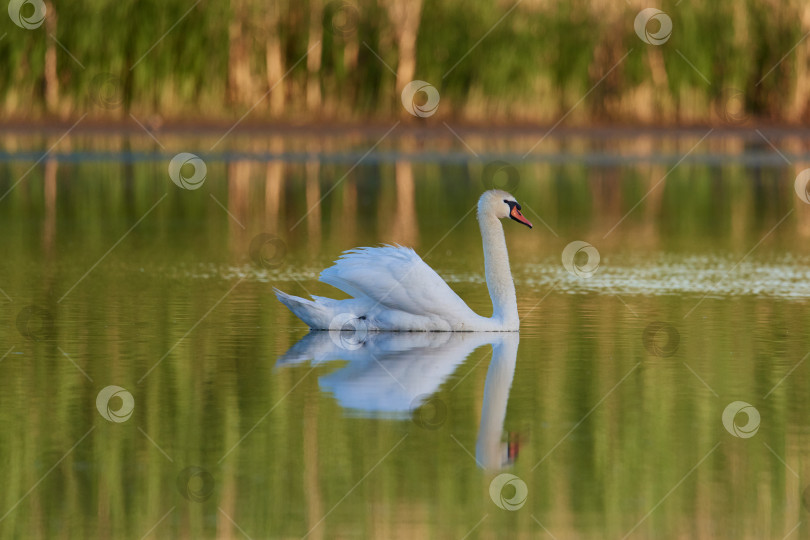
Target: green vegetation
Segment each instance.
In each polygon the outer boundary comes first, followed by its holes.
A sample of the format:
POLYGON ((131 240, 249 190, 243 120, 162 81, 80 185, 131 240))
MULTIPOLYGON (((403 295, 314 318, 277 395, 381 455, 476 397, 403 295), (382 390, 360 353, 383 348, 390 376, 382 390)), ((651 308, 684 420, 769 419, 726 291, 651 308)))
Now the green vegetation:
POLYGON ((432 83, 442 95, 437 117, 474 122, 554 122, 573 109, 566 122, 715 123, 734 124, 757 119, 793 123, 810 119, 810 8, 804 0, 769 1, 663 2, 660 8, 672 19, 672 36, 660 46, 646 44, 634 33, 634 18, 645 5, 611 1, 525 1, 519 4, 456 0, 388 0, 276 2, 233 0, 229 3, 149 0, 133 3, 92 0, 48 3, 46 23, 33 30, 21 29, 4 16, 0 44, 0 112, 8 119, 76 118, 89 112, 90 118, 131 121, 129 114, 152 126, 165 121, 199 122, 237 119, 250 109, 249 120, 295 122, 384 120, 407 116, 400 103, 399 91, 414 78, 432 83))

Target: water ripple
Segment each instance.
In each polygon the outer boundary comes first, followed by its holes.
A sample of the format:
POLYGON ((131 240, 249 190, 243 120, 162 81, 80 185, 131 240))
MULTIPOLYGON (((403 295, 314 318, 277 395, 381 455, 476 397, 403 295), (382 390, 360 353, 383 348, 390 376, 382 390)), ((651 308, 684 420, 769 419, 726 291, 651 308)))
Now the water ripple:
MULTIPOLYGON (((647 259, 639 261, 605 259, 594 275, 588 278, 577 277, 566 272, 559 263, 550 260, 539 264, 515 264, 513 269, 516 287, 545 293, 553 285, 557 292, 573 294, 593 293, 658 296, 687 294, 722 298, 732 296, 749 295, 790 299, 810 299, 810 258, 785 255, 770 261, 747 260, 742 262, 729 257, 700 255, 696 256, 662 256, 654 260, 647 259)), ((267 283, 313 282, 317 280, 321 267, 285 267, 278 269, 260 269, 253 265, 231 266, 206 265, 192 268, 176 269, 175 277, 196 279, 245 279, 267 283)), ((450 283, 485 283, 483 272, 443 272, 439 270, 440 275, 450 283)))

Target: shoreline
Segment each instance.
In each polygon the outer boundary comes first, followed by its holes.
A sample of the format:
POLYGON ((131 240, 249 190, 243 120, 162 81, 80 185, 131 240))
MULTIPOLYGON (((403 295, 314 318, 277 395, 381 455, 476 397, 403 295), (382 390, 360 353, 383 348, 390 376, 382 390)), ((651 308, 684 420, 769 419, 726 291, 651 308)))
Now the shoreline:
POLYGON ((607 124, 597 123, 586 125, 560 126, 525 123, 500 123, 486 124, 466 122, 451 123, 444 119, 426 119, 422 121, 407 119, 391 120, 389 124, 376 120, 365 122, 242 122, 235 126, 233 122, 219 120, 205 121, 178 121, 140 124, 135 121, 88 119, 66 120, 0 120, 0 135, 65 133, 91 135, 119 134, 124 135, 175 134, 217 135, 230 130, 229 134, 294 135, 328 137, 352 135, 383 135, 399 122, 390 137, 443 138, 454 137, 453 132, 481 137, 552 136, 556 138, 583 136, 596 139, 602 138, 652 136, 662 137, 673 136, 705 135, 708 130, 713 130, 709 136, 757 136, 757 130, 774 135, 810 137, 810 126, 759 121, 736 125, 718 124, 651 125, 637 124, 607 124))

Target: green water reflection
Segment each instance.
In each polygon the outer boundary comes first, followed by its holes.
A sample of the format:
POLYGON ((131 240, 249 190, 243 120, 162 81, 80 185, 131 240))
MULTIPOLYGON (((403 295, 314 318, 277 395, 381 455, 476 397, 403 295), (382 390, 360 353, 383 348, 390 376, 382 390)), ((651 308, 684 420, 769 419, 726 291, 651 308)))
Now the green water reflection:
MULTIPOLYGON (((385 161, 357 165, 325 161, 208 161, 208 177, 200 190, 181 190, 168 180, 165 161, 45 159, 14 186, 34 160, 0 161, 0 227, 3 232, 0 283, 4 323, 0 329, 0 458, 5 484, 0 490, 0 535, 5 538, 338 537, 393 538, 607 537, 774 538, 806 535, 810 388, 808 327, 810 207, 796 197, 793 180, 802 167, 734 161, 669 163, 640 161, 603 165, 540 162, 517 165, 520 181, 514 191, 536 228, 505 225, 523 322, 520 336, 371 338, 343 349, 326 334, 304 339, 307 329, 274 299, 273 285, 294 294, 339 295, 315 278, 344 248, 390 242, 412 245, 476 311, 489 316, 480 240, 472 209, 482 189, 483 162, 385 161), (601 266, 589 280, 569 274, 559 260, 564 247, 574 239, 588 241, 601 253, 601 266), (515 512, 499 508, 490 496, 490 484, 503 471, 517 476, 528 487, 525 504, 515 512), (723 410, 735 400, 750 403, 760 414, 760 426, 751 438, 734 437, 722 424, 723 410), (107 421, 96 408, 99 391, 119 385, 134 397, 133 415, 121 422, 107 421), (264 232, 283 240, 284 249, 263 254, 266 265, 251 257, 250 242, 264 232)), ((696 141, 672 143, 684 153, 696 141)))

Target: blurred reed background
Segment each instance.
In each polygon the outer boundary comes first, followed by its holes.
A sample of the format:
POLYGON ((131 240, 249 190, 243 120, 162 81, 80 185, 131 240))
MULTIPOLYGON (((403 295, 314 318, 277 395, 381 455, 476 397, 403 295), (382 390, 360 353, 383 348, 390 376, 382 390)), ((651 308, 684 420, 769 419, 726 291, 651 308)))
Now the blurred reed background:
POLYGON ((89 0, 82 2, 48 2, 46 22, 36 30, 23 30, 4 18, 0 43, 0 113, 7 119, 71 119, 87 112, 97 119, 130 121, 129 113, 151 126, 178 120, 193 122, 237 119, 252 106, 250 121, 316 122, 325 120, 362 121, 404 116, 398 93, 412 79, 426 80, 442 93, 438 117, 475 122, 553 122, 586 96, 567 121, 580 123, 619 122, 680 124, 713 123, 729 117, 799 124, 810 117, 810 4, 802 0, 771 1, 661 2, 660 7, 673 21, 672 37, 661 46, 647 45, 634 34, 634 18, 648 2, 532 0, 508 2, 446 0, 264 1, 197 2, 172 0, 123 3, 110 0, 89 0))

